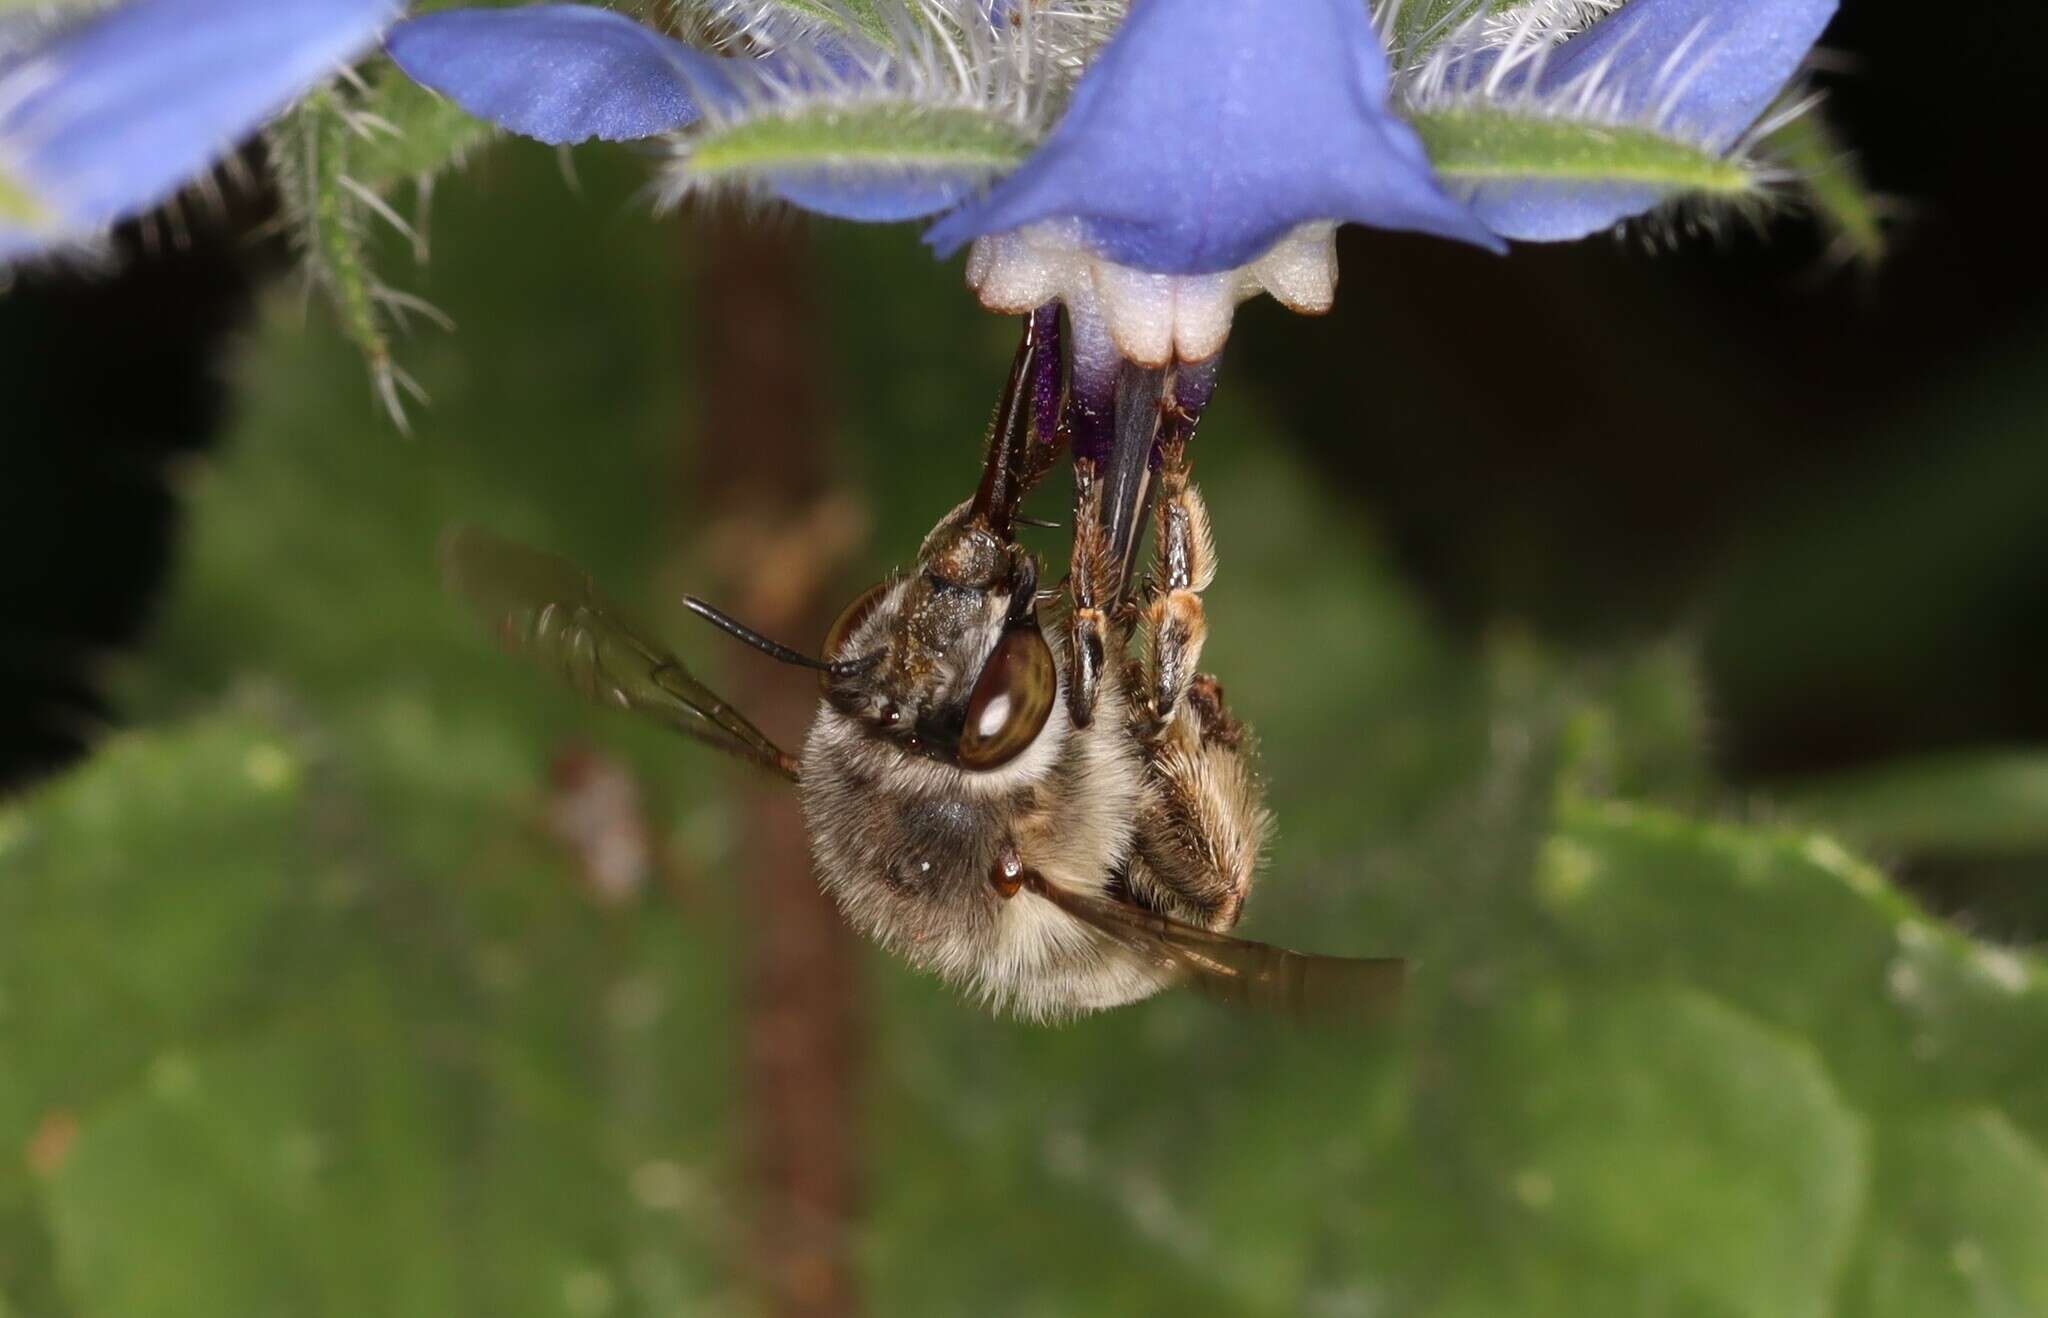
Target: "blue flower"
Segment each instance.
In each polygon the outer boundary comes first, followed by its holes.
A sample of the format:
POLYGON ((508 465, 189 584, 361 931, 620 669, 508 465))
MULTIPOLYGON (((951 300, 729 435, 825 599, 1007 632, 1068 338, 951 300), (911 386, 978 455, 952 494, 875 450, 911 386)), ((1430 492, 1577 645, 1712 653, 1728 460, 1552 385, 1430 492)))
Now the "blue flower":
POLYGON ((1388 109, 1389 69, 1379 41, 1359 0, 1296 0, 1284 5, 1225 0, 1144 0, 1092 64, 1057 127, 1021 169, 932 227, 926 239, 943 254, 974 238, 1061 218, 1079 219, 1091 249, 1121 265, 1147 271, 1191 276, 1246 266, 1301 224, 1336 220, 1431 233, 1494 248, 1500 242, 1438 186, 1419 138, 1388 109))
POLYGON ((399 0, 132 0, 113 9, 54 26, 16 21, 0 27, 0 262, 91 244, 113 223, 155 208, 200 175, 240 140, 368 47, 397 13, 399 0))
MULTIPOLYGON (((1404 99, 1410 108, 1495 107, 1531 118, 1567 117, 1583 124, 1645 129, 1720 155, 1736 148, 1792 80, 1836 9, 1836 0, 1602 0, 1595 7, 1616 11, 1566 35, 1546 26, 1544 17, 1586 4, 1584 0, 1538 0, 1521 22, 1481 21, 1442 43, 1407 81, 1404 99)), ((1479 183, 1462 190, 1476 215, 1497 234, 1519 240, 1551 241, 1581 238, 1648 211, 1666 199, 1669 191, 1652 186, 1530 180, 1479 183)))
POLYGON ((750 30, 745 54, 701 52, 609 12, 571 5, 445 12, 399 25, 387 45, 405 71, 483 118, 544 141, 665 134, 673 145, 669 192, 733 180, 820 212, 874 220, 937 216, 924 236, 941 256, 973 243, 968 276, 990 307, 1021 312, 1057 297, 1076 314, 1075 348, 1147 363, 1204 358, 1220 347, 1236 302, 1263 290, 1304 311, 1326 308, 1334 290, 1334 227, 1349 222, 1427 233, 1500 251, 1506 239, 1578 238, 1655 207, 1696 178, 1741 190, 1763 176, 1744 172, 1745 152, 1832 13, 1835 0, 1536 0, 1505 7, 1473 0, 1411 0, 1411 22, 1387 8, 1394 61, 1363 0, 1067 0, 1051 7, 1000 0, 880 0, 856 10, 724 0, 723 10, 750 30), (1528 159, 1528 128, 1578 152, 1528 159), (1640 160, 1677 161, 1693 171, 1645 175, 1640 160), (1637 151, 1601 173, 1600 150, 1637 151))

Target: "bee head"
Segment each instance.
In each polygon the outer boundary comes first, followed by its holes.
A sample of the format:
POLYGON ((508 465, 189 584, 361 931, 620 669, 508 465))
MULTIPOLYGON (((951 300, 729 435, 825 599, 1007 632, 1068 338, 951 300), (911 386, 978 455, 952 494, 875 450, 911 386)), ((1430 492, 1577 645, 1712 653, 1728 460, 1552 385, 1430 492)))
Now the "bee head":
POLYGON ((846 609, 825 639, 823 685, 826 704, 876 741, 915 756, 950 764, 973 776, 1008 767, 1039 740, 1057 703, 1059 673, 1038 621, 1038 563, 1025 549, 994 529, 972 499, 952 512, 926 537, 913 570, 867 590, 846 609))

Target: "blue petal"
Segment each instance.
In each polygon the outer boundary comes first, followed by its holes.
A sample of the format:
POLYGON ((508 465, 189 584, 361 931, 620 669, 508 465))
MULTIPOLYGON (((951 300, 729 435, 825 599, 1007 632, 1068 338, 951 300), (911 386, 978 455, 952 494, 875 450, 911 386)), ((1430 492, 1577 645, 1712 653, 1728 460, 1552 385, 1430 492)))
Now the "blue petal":
POLYGON ((399 9, 398 0, 136 0, 110 12, 57 30, 0 66, 0 166, 8 184, 30 196, 39 212, 31 223, 0 222, 0 260, 79 238, 161 203, 249 133, 370 45, 399 9))
POLYGON ((565 3, 504 9, 461 9, 428 15, 399 24, 386 39, 386 48, 400 68, 422 85, 449 97, 468 112, 514 132, 552 144, 645 138, 680 128, 699 118, 699 97, 724 98, 732 93, 724 62, 606 9, 565 3))
POLYGON ((835 168, 812 171, 782 171, 771 173, 762 180, 771 192, 793 205, 825 216, 862 222, 883 223, 916 219, 942 212, 958 203, 986 179, 985 170, 960 171, 887 169, 849 170, 835 168))
POLYGON ((1120 263, 1149 271, 1179 274, 1210 273, 1248 263, 1301 222, 1343 220, 1451 237, 1498 249, 1499 241, 1438 186, 1417 136, 1387 110, 1388 62, 1361 0, 1143 0, 1083 77, 1064 118, 1037 154, 989 193, 935 224, 925 237, 942 255, 979 236, 1049 219, 1079 216, 1097 250, 1120 263))
MULTIPOLYGON (((1534 75, 1536 99, 1563 94, 1575 80, 1596 75, 1602 88, 1617 94, 1618 118, 1664 129, 1717 152, 1730 149, 1789 83, 1836 10, 1836 0, 1632 0, 1624 8, 1561 45, 1534 75)), ((1470 199, 1474 210, 1496 232, 1510 238, 1544 241, 1578 239, 1650 209, 1665 197, 1659 190, 1615 185, 1491 184, 1480 187, 1470 199)), ((1511 77, 1502 92, 1512 95, 1528 89, 1511 77)))

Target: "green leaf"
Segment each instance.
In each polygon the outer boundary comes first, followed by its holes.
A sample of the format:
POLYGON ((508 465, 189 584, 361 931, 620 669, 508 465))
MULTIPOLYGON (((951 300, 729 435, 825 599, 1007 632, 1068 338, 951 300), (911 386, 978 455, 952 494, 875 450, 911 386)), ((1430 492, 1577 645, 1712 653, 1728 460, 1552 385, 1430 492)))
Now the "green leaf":
POLYGON ((252 1006, 251 972, 273 969, 292 909, 305 901, 316 874, 294 828, 305 801, 307 754, 266 717, 235 715, 173 733, 119 737, 101 748, 90 765, 25 804, 0 809, 0 1146, 21 1149, 51 1112, 79 1108, 139 1076, 162 1041, 202 1031, 252 1006))
POLYGON ((1420 1097, 1453 1105, 1429 1125, 1451 1124, 1431 1147, 1454 1160, 1437 1175, 1462 1180, 1480 1234, 1464 1243, 1466 1265, 1452 1270, 1429 1310, 1444 1314, 1630 1312, 1825 1315, 1859 1222, 1868 1176, 1865 1128, 1806 1047, 1709 998, 1670 987, 1617 992, 1591 987, 1563 993, 1552 987, 1493 1005, 1477 1034, 1456 1049, 1450 1074, 1420 1097))
POLYGON ((1030 136, 1012 120, 978 109, 877 101, 836 105, 814 105, 739 117, 690 134, 688 153, 670 169, 672 178, 687 186, 817 173, 896 179, 932 175, 970 183, 993 177, 1020 164, 1032 147, 1030 136))
POLYGON ((2048 1250, 2042 1249, 2044 1224, 2048 1224, 2048 1164, 2039 1148, 1994 1111, 1965 1111, 1887 1132, 1879 1147, 1882 1178, 1842 1310, 1875 1318, 1910 1318, 1925 1314, 1979 1314, 2005 1318, 2048 1312, 2048 1250))
POLYGON ((1939 755, 1783 785, 1771 794, 1789 814, 1838 830, 1865 846, 1892 852, 1980 855, 2027 855, 2048 852, 2048 755, 2026 751, 1982 751, 1939 755))
POLYGON ((90 1114, 46 1193, 66 1291, 80 1315, 120 1318, 153 1313, 455 1313, 459 1248, 446 1164, 429 1142, 428 1099, 402 1017, 374 986, 349 985, 334 995, 326 1010, 247 1042, 198 1053, 161 1055, 145 1087, 90 1114))
POLYGON ((1524 115, 1503 109, 1458 108, 1409 112, 1408 119, 1421 136, 1438 174, 1452 185, 1515 182, 1597 185, 1647 186, 1672 195, 1693 194, 1722 199, 1740 199, 1757 193, 1759 185, 1754 169, 1746 163, 1649 130, 1573 120, 1564 117, 1524 115))

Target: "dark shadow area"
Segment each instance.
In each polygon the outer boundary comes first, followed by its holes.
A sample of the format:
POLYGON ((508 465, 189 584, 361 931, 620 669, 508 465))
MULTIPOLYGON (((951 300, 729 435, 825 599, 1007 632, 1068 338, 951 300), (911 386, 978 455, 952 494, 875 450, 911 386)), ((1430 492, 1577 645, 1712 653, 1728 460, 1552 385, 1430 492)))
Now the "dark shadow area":
POLYGON ((1734 777, 1768 779, 1935 747, 2048 736, 2048 519, 2048 400, 2038 380, 2048 342, 2048 255, 2014 205, 2010 167, 2048 106, 2048 88, 2023 65, 2036 15, 2019 4, 1980 5, 1931 53, 1924 16, 1904 4, 1847 6, 1827 41, 1839 68, 1824 76, 1828 117, 1895 214, 1890 255, 1876 271, 1831 265, 1823 232, 1801 216, 1779 216, 1763 234, 1733 218, 1719 236, 1648 254, 1649 236, 1519 249, 1505 262, 1456 245, 1354 229, 1342 234, 1344 285, 1336 311, 1321 324, 1253 304, 1233 342, 1230 375, 1283 409, 1296 440, 1358 499, 1447 617, 1472 628, 1505 618, 1587 643, 1704 627, 1720 760, 1734 777), (1958 106, 1955 69, 1970 69, 1968 107, 1958 106))
POLYGON ((198 216, 187 240, 169 249, 149 247, 133 229, 116 236, 117 248, 128 255, 112 272, 26 271, 0 301, 0 394, 7 414, 0 442, 0 772, 0 792, 70 761, 104 727, 111 715, 95 686, 101 658, 140 639, 174 558, 179 509, 172 476, 178 463, 204 450, 222 427, 231 403, 221 364, 234 332, 246 322, 256 283, 281 265, 275 252, 244 237, 260 207, 246 206, 222 215, 198 216))

